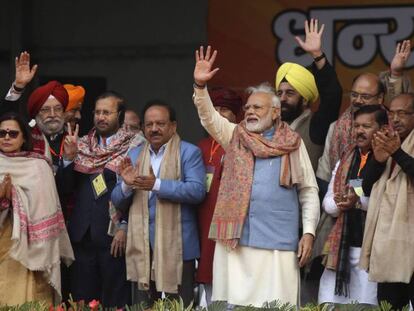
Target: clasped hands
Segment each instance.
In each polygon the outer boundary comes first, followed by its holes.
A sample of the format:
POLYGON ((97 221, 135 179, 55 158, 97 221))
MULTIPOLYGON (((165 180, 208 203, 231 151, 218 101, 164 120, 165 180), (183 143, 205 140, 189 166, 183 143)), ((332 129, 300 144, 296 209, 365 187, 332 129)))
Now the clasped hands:
POLYGON ((135 189, 150 191, 153 189, 156 179, 152 168, 150 165, 150 170, 149 175, 139 175, 138 169, 138 165, 134 168, 129 157, 122 160, 118 168, 119 174, 122 178, 125 184, 135 189))
MULTIPOLYGON (((12 187, 11 178, 10 174, 6 174, 4 177, 2 182, 0 182, 0 202, 2 202, 4 200, 11 201, 12 197, 12 187)), ((5 208, 1 205, 0 204, 0 209, 3 208, 5 208)))
POLYGON ((390 156, 396 152, 401 146, 401 141, 398 133, 391 128, 386 127, 380 130, 375 133, 372 140, 372 147, 375 159, 379 162, 386 162, 390 156))
POLYGON ((344 211, 349 210, 349 209, 354 207, 358 201, 359 197, 355 192, 352 186, 348 185, 346 185, 343 193, 335 193, 334 198, 335 203, 339 210, 344 211))

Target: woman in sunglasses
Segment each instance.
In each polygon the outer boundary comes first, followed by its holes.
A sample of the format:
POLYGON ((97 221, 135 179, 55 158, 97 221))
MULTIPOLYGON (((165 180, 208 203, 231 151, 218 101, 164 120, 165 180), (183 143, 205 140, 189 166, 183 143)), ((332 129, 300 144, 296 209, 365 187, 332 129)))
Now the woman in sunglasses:
POLYGON ((22 304, 27 301, 42 300, 50 303, 55 302, 61 298, 60 283, 60 263, 61 257, 68 265, 74 258, 73 253, 67 233, 54 179, 51 163, 49 159, 32 151, 31 134, 26 124, 16 113, 9 113, 0 117, 0 274, 2 278, 0 285, 0 303, 8 305, 22 304))

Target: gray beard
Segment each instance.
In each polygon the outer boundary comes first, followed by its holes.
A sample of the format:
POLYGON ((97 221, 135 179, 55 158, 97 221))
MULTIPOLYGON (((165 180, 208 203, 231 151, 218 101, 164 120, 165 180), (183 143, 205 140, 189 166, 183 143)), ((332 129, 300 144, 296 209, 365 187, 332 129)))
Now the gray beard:
POLYGON ((38 126, 42 133, 46 135, 47 136, 51 136, 56 135, 62 132, 64 124, 64 120, 62 118, 60 123, 61 124, 59 124, 55 126, 55 123, 52 127, 42 122, 39 117, 36 117, 36 125, 38 126))

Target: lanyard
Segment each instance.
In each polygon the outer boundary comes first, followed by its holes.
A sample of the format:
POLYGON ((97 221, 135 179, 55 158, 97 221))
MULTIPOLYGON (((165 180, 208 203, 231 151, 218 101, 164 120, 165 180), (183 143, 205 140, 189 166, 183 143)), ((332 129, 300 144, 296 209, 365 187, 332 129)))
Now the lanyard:
POLYGON ((216 153, 220 146, 220 145, 213 140, 212 141, 212 142, 210 150, 209 164, 213 163, 212 162, 213 157, 215 153, 216 153))
POLYGON ((363 169, 366 164, 368 157, 370 153, 370 151, 369 151, 365 154, 360 153, 361 160, 360 163, 358 172, 357 176, 359 177, 362 169, 363 169))
POLYGON ((59 154, 58 154, 53 150, 51 146, 49 146, 49 149, 52 155, 59 158, 60 159, 62 159, 63 151, 64 142, 65 136, 63 136, 60 146, 59 154))

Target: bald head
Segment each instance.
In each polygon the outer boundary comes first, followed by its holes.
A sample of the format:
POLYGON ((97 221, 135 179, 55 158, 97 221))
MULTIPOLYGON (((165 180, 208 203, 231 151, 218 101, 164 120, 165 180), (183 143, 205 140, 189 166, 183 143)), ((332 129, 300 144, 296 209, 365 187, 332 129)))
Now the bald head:
POLYGON ((414 128, 414 93, 405 93, 394 97, 390 103, 389 112, 388 111, 389 120, 393 128, 393 129, 397 131, 401 139, 404 140, 411 132, 414 128))
POLYGON ((358 109, 362 106, 366 105, 383 104, 384 98, 384 88, 378 76, 374 74, 370 73, 364 73, 357 76, 354 80, 352 85, 351 96, 351 104, 354 110, 358 109))

